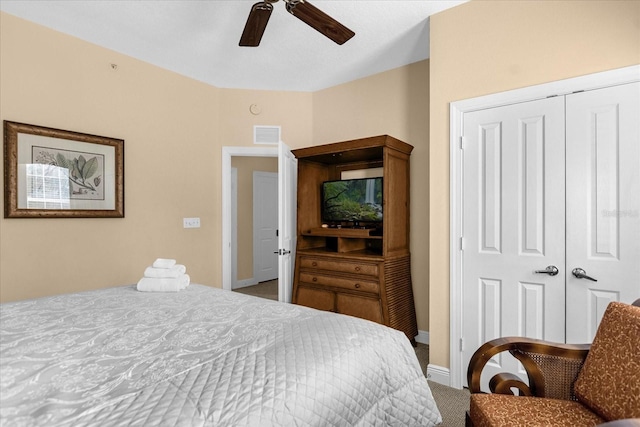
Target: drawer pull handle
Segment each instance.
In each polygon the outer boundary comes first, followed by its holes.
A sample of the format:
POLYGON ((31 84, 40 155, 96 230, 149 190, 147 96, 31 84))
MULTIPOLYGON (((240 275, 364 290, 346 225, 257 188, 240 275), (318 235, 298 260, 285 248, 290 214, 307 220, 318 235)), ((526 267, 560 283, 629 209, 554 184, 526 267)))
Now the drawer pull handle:
POLYGON ((360 266, 356 266, 355 269, 357 272, 361 271, 361 270, 360 266))
POLYGON ((313 267, 316 267, 317 266, 317 262, 313 261, 312 264, 313 267))
POLYGON ((356 283, 355 286, 356 289, 360 288, 360 284, 358 283, 356 283))
POLYGON ((312 280, 313 282, 317 282, 318 278, 317 280, 317 277, 313 277, 312 280))

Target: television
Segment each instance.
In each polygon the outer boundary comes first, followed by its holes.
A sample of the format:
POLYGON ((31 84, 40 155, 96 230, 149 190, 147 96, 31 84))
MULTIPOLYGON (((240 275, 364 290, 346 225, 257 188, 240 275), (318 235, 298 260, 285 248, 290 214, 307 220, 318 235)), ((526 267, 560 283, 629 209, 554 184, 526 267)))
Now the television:
POLYGON ((352 179, 328 181, 323 182, 321 191, 322 199, 322 221, 326 223, 333 223, 352 222, 354 227, 360 226, 360 223, 381 223, 383 216, 383 177, 352 179))

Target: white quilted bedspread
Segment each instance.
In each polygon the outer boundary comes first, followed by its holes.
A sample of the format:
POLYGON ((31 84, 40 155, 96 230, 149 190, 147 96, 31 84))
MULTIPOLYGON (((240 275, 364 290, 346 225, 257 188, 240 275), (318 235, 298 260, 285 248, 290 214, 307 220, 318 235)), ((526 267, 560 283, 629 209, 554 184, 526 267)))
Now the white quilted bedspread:
POLYGON ((177 293, 143 293, 130 286, 4 304, 0 305, 0 425, 5 426, 55 425, 74 426, 154 425, 169 426, 425 426, 441 422, 440 415, 410 343, 401 332, 360 319, 262 299, 198 285, 192 285, 177 293))

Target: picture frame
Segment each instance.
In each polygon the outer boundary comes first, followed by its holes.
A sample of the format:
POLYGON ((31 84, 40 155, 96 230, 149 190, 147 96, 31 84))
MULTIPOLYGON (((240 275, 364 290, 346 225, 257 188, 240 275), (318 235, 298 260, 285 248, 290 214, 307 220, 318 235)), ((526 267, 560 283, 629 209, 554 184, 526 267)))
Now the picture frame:
POLYGON ((4 218, 124 218, 124 140, 4 120, 4 218))

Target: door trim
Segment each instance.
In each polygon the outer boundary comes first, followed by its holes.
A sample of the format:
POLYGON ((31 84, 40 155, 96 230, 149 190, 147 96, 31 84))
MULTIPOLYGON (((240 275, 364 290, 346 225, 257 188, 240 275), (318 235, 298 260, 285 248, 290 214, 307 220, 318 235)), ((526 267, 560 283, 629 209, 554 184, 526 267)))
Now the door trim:
POLYGON ((230 242, 231 268, 231 289, 239 289, 237 277, 237 202, 237 168, 231 167, 230 171, 231 211, 230 222, 231 220, 231 238, 230 242))
POLYGON ((640 81, 640 64, 617 69, 533 86, 454 102, 450 104, 450 323, 449 327, 450 337, 449 386, 461 389, 467 367, 461 366, 462 360, 462 299, 463 293, 461 276, 462 266, 462 206, 461 202, 462 190, 462 135, 464 114, 474 111, 572 93, 577 91, 590 90, 640 81))

